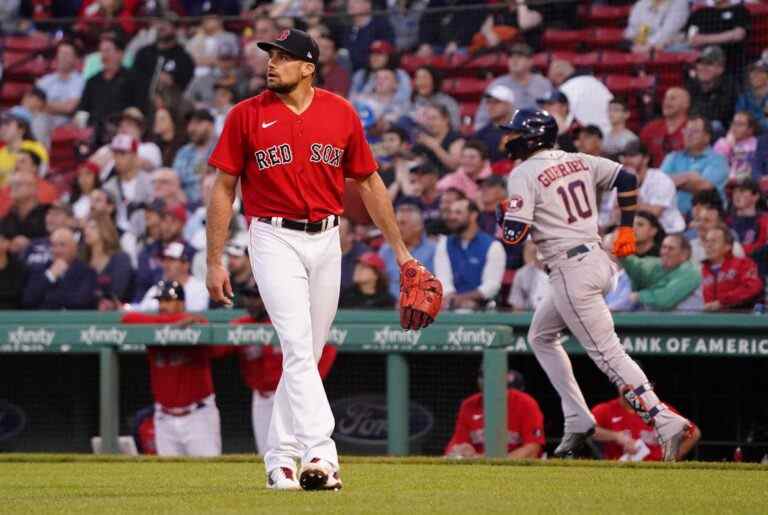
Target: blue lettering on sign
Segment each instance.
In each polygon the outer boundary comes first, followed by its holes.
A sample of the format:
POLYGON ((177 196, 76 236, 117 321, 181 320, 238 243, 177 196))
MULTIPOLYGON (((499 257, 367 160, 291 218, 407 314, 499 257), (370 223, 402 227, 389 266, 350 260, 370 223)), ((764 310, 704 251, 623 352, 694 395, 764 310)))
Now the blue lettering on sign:
MULTIPOLYGON (((332 409, 336 423, 333 437, 339 441, 355 444, 386 445, 388 436, 387 427, 387 404, 385 396, 369 395, 358 396, 345 398, 332 402, 332 409)), ((412 441, 420 439, 430 433, 434 425, 434 417, 432 413, 421 405, 415 402, 409 402, 409 439, 412 441)))
POLYGON ((9 440, 22 432, 25 428, 27 424, 27 416, 21 408, 4 400, 0 400, 0 442, 9 440))

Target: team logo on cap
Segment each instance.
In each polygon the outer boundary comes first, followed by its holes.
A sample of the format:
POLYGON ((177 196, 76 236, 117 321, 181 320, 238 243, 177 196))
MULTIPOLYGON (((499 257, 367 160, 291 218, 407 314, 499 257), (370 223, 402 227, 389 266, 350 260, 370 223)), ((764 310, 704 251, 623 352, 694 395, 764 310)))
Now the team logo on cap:
POLYGON ((515 194, 510 196, 509 200, 508 211, 511 212, 516 212, 523 208, 524 202, 522 197, 515 194))
POLYGON ((276 39, 276 41, 282 41, 286 40, 289 36, 290 34, 290 30, 286 29, 281 32, 276 39))

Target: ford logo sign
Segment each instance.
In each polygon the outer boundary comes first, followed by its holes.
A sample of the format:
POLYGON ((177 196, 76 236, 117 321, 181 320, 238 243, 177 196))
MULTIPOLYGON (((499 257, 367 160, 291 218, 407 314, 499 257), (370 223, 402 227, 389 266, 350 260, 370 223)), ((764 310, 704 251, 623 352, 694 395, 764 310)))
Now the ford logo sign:
POLYGON ((9 440, 21 433, 26 426, 27 422, 27 416, 20 408, 4 400, 0 400, 0 441, 4 441, 9 440))
MULTIPOLYGON (((386 398, 378 395, 365 395, 341 399, 332 403, 332 409, 336 422, 334 433, 334 438, 341 442, 356 444, 369 444, 387 445, 387 411, 386 398)), ((409 439, 413 441, 421 439, 431 431, 434 425, 434 418, 431 412, 421 405, 415 402, 409 402, 409 439)))

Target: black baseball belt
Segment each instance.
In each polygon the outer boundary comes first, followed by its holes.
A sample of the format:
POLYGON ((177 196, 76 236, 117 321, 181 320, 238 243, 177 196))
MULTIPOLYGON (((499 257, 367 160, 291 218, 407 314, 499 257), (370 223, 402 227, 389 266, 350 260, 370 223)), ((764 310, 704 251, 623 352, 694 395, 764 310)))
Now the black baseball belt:
POLYGON ((288 229, 310 233, 310 234, 323 232, 339 225, 339 216, 332 215, 324 219, 316 222, 299 221, 276 217, 272 218, 268 217, 261 217, 257 218, 258 221, 264 223, 288 229))
MULTIPOLYGON (((588 245, 584 244, 579 245, 574 247, 570 249, 565 252, 566 260, 588 252, 592 249, 588 245)), ((551 269, 548 265, 544 265, 544 270, 547 274, 551 274, 551 269)))

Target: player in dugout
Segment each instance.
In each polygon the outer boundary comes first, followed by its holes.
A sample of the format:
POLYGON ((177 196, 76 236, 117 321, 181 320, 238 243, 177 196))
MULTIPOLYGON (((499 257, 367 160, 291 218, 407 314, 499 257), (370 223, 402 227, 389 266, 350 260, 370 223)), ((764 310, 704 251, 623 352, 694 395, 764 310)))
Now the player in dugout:
MULTIPOLYGON (((268 436, 275 395, 282 373, 282 353, 279 346, 263 345, 250 345, 237 348, 243 381, 253 391, 252 404, 252 422, 257 451, 263 455, 268 449, 268 436)), ((231 322, 234 324, 255 324, 270 323, 266 309, 256 284, 252 284, 240 290, 241 301, 248 314, 231 322)), ((334 345, 325 345, 318 366, 321 378, 326 378, 336 358, 337 350, 334 345)))
MULTIPOLYGON (((507 450, 509 459, 528 459, 537 458, 541 455, 545 440, 543 428, 543 414, 536 400, 524 391, 525 381, 521 373, 515 370, 509 370, 507 377, 507 424, 509 437, 507 450)), ((445 450, 445 456, 449 458, 478 458, 483 456, 485 451, 483 397, 483 374, 481 368, 478 380, 479 391, 462 401, 457 418, 454 433, 445 450)))
MULTIPOLYGON (((210 360, 230 352, 226 346, 200 346, 147 346, 147 354, 149 363, 151 387, 155 403, 154 422, 157 454, 161 456, 184 456, 207 457, 221 455, 220 415, 216 404, 210 364, 210 360)), ((157 284, 159 312, 155 314, 130 312, 123 315, 121 322, 125 324, 151 324, 160 325, 169 324, 183 327, 208 322, 202 315, 185 313, 185 297, 183 285, 175 281, 169 282, 162 281, 157 284)))

